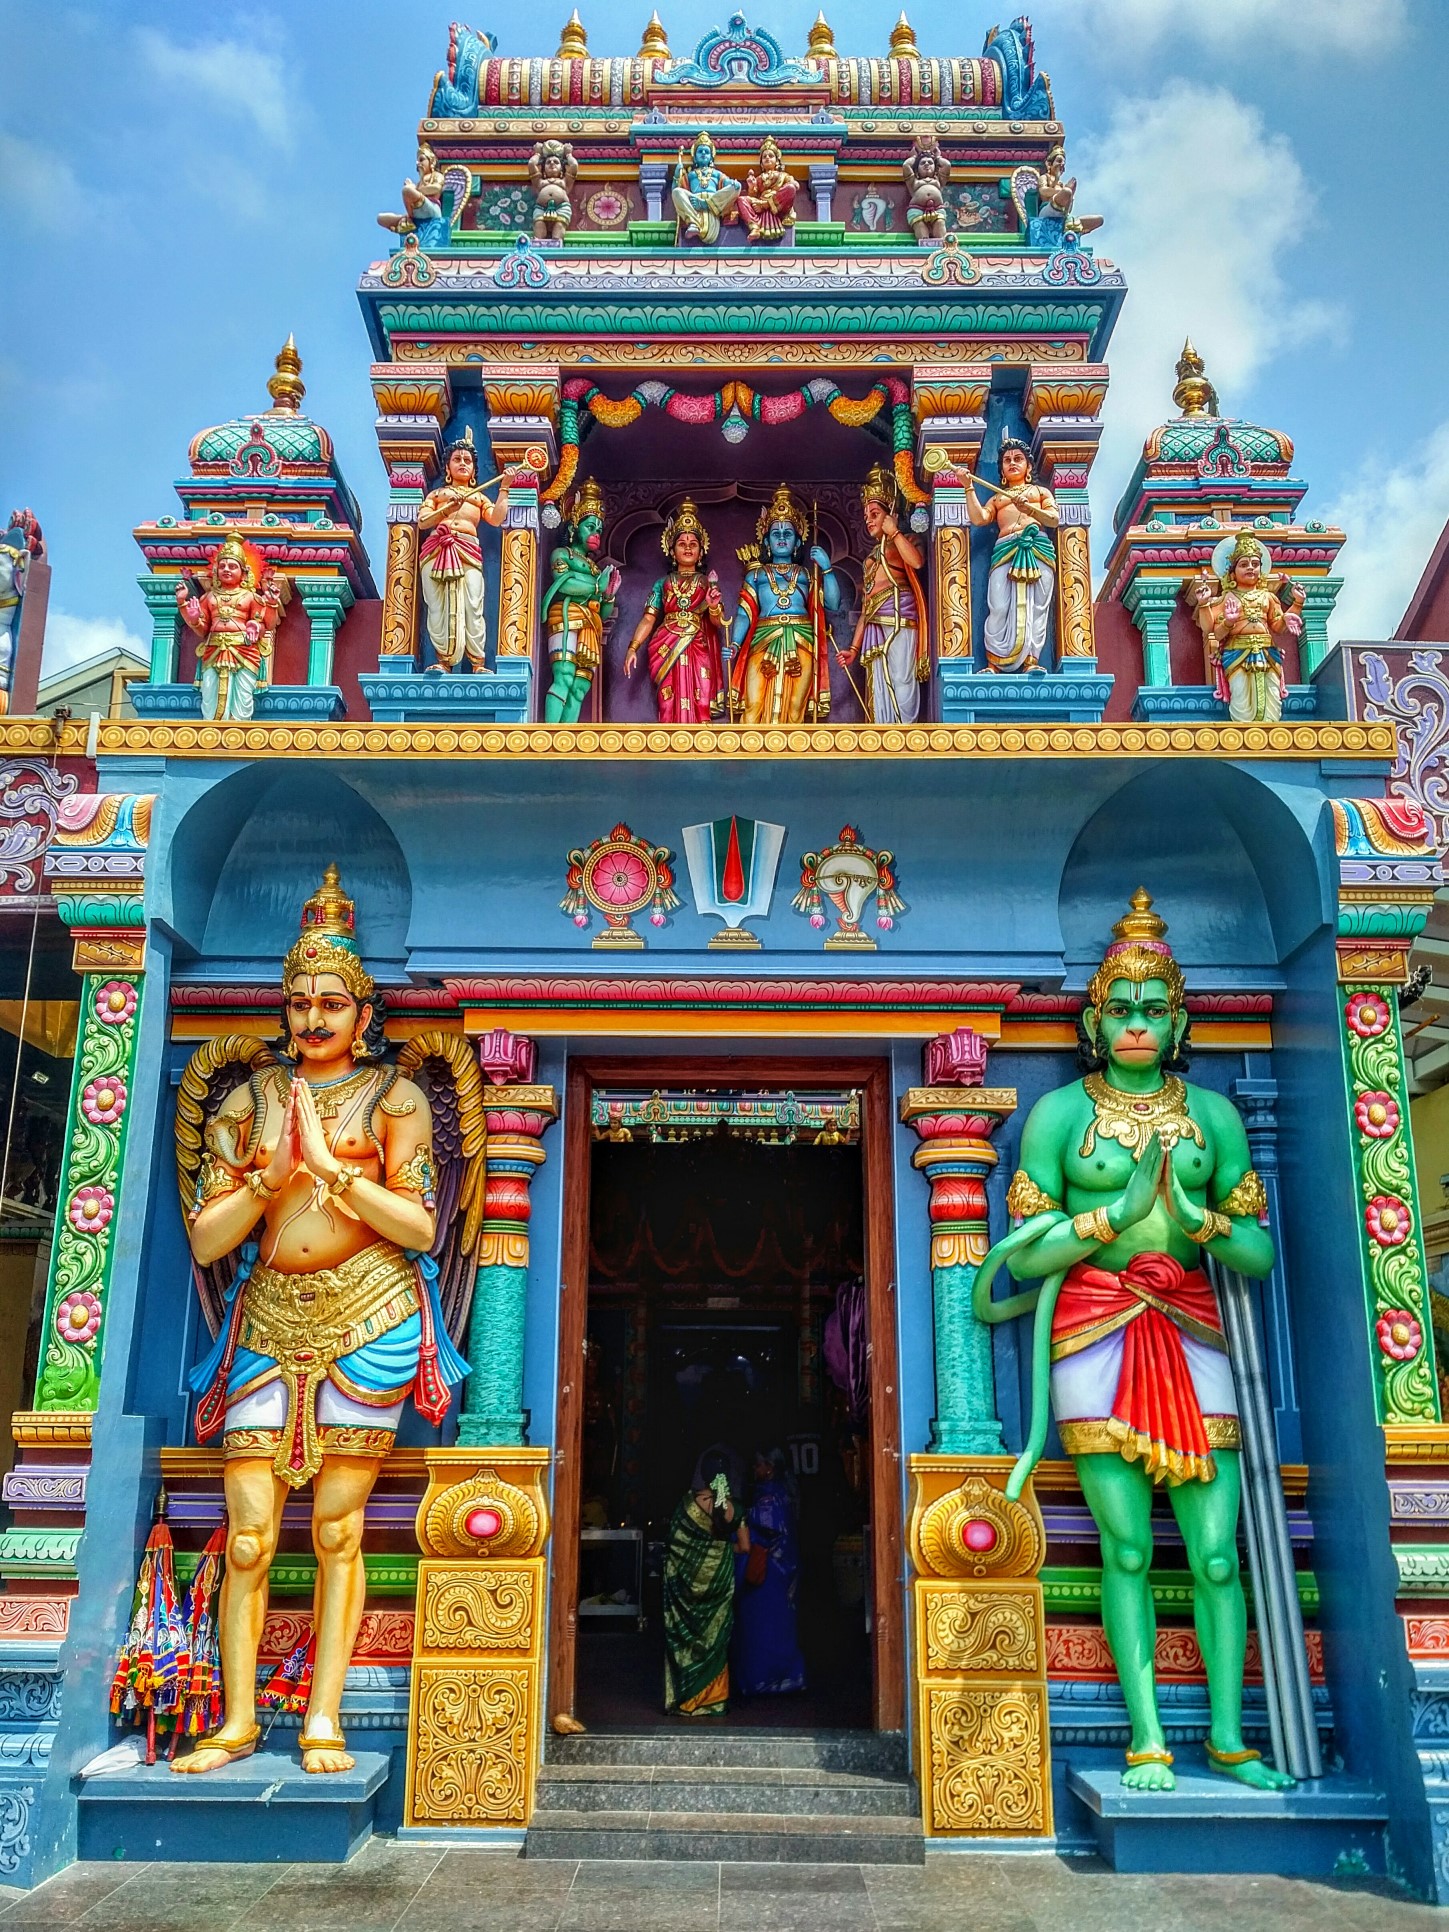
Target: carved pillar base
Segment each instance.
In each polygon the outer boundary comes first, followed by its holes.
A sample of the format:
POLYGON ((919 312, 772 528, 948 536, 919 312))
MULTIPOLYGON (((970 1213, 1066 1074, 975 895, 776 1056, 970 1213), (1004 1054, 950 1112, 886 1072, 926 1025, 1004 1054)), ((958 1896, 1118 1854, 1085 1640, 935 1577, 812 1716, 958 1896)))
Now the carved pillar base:
POLYGON ((529 1824, 541 1746, 542 1669, 549 1520, 545 1492, 549 1451, 501 1448, 486 1451, 426 1450, 430 1481, 415 1522, 421 1550, 409 1708, 405 1827, 411 1830, 521 1828, 529 1824))
POLYGON ((914 1455, 908 1458, 912 1484, 910 1543, 913 1565, 914 1670, 916 1760, 926 1838, 1049 1838, 1053 1830, 1050 1733, 1042 1587, 1037 1577, 1047 1547, 1041 1515, 1030 1486, 1021 1502, 1008 1502, 1003 1489, 1012 1465, 1009 1459, 914 1455))

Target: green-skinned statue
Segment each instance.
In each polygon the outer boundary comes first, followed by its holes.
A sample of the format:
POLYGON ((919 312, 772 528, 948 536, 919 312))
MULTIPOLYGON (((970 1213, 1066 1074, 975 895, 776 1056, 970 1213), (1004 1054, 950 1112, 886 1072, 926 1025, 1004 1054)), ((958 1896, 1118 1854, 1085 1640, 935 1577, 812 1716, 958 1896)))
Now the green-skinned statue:
POLYGON ((554 550, 551 560, 552 581, 543 599, 542 614, 546 620, 551 666, 551 683, 545 701, 545 722, 576 723, 602 657, 605 632, 615 613, 620 573, 614 566, 597 562, 604 522, 604 497, 597 483, 589 479, 576 490, 567 513, 568 540, 554 550))
POLYGON ((1124 1786, 1160 1792, 1175 1783, 1156 1700, 1154 1665, 1156 1622, 1150 1582, 1154 1485, 1166 1480, 1194 1579, 1194 1623, 1207 1671, 1211 1718, 1206 1754, 1211 1768, 1259 1790, 1277 1790, 1294 1782, 1245 1747, 1240 1723, 1247 1619, 1236 1542, 1240 1492, 1238 1408, 1221 1315, 1199 1257, 1204 1251, 1246 1276, 1264 1278, 1274 1263, 1273 1241, 1258 1219, 1266 1202, 1239 1115, 1229 1100, 1177 1077, 1187 1029, 1183 978, 1147 892, 1138 889, 1091 983, 1082 1019, 1085 1076, 1042 1097, 1028 1116, 1007 1206, 1021 1224, 984 1261, 975 1288, 977 1318, 997 1322, 1036 1306, 1031 1430, 1007 1493, 1018 1495, 1046 1442, 1048 1397, 1101 1539, 1103 1620, 1133 1728, 1124 1786), (991 1280, 1002 1260, 1017 1279, 1044 1278, 1041 1290, 992 1303, 991 1280))

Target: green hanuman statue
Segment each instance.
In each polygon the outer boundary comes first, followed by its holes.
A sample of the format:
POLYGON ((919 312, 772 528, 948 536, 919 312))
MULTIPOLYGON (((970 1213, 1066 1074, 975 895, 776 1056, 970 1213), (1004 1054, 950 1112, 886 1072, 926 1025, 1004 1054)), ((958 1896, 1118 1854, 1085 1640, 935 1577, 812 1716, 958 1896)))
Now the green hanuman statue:
POLYGON ((540 610, 547 627, 552 680, 543 706, 545 722, 576 724, 602 659, 606 631, 615 614, 620 574, 615 566, 598 561, 604 523, 605 500, 597 483, 590 478, 576 490, 567 513, 568 540, 556 547, 551 558, 551 581, 540 610))
POLYGON ((1154 1664, 1156 1621, 1150 1579, 1154 1485, 1166 1482, 1194 1579, 1194 1622, 1207 1672, 1211 1719, 1206 1748, 1209 1767, 1256 1789, 1277 1790, 1294 1782, 1245 1746, 1240 1725, 1247 1621, 1236 1540, 1240 1493, 1240 1432, 1233 1376, 1215 1292, 1200 1264, 1203 1250, 1245 1276, 1266 1277, 1275 1261, 1261 1181, 1251 1168, 1245 1130, 1231 1101, 1179 1078, 1187 1027, 1183 978, 1147 892, 1138 890, 1090 984, 1082 1019, 1084 1076, 1040 1098, 1027 1119, 1007 1206, 1021 1224, 985 1259, 974 1288, 977 1318, 997 1322, 1036 1306, 1031 1430, 1007 1491, 1018 1495, 1046 1443, 1048 1387, 1063 1446, 1072 1458, 1101 1541, 1103 1623, 1124 1693, 1132 1730, 1124 1787, 1161 1792, 1175 1783, 1156 1699, 1154 1664), (991 1281, 1002 1260, 1016 1279, 1043 1279, 1042 1289, 991 1302, 991 1281))

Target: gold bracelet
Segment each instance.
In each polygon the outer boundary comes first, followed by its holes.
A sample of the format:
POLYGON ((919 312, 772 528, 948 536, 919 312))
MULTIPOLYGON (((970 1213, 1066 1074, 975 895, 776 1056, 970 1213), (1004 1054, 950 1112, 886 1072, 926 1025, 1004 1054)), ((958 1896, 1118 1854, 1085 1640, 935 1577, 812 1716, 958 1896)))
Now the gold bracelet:
POLYGON ((1100 1207, 1079 1213, 1073 1217, 1073 1229, 1079 1239, 1092 1241, 1101 1245, 1107 1245, 1116 1239, 1117 1231, 1112 1227, 1106 1207, 1100 1207))
POLYGON ((1189 1239, 1201 1246, 1205 1246, 1213 1240, 1230 1235, 1233 1231, 1231 1220, 1225 1215, 1205 1207, 1203 1223, 1197 1231, 1185 1230, 1189 1239))
POLYGON ((282 1188, 269 1186, 262 1171, 253 1169, 247 1173, 244 1184, 258 1201, 266 1203, 276 1200, 282 1192, 282 1188))
POLYGON ((327 1186, 325 1190, 327 1197, 334 1200, 338 1199, 345 1194, 362 1174, 361 1167, 342 1165, 338 1174, 327 1186))

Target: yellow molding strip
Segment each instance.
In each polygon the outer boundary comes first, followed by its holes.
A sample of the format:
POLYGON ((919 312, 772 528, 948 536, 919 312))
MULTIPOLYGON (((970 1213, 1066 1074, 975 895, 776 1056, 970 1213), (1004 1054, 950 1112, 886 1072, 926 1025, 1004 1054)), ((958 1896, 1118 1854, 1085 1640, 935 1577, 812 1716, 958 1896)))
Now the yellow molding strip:
POLYGON ((1449 1423, 1432 1424, 1385 1424, 1386 1460, 1390 1463, 1449 1462, 1449 1423))
MULTIPOLYGON (((1265 724, 944 725, 900 727, 825 725, 778 728, 690 726, 441 726, 430 724, 169 723, 108 720, 99 725, 97 752, 101 757, 135 755, 197 758, 390 756, 400 758, 485 757, 491 760, 663 759, 813 757, 836 759, 923 757, 1203 757, 1311 760, 1343 756, 1394 759, 1397 727, 1390 723, 1329 722, 1265 724)), ((85 754, 88 726, 68 722, 57 734, 48 719, 0 723, 0 752, 39 751, 79 757, 85 754)))
POLYGON ((51 1411, 17 1411, 12 1414, 11 1433, 15 1444, 31 1446, 90 1446, 93 1417, 90 1411, 55 1410, 51 1411))

